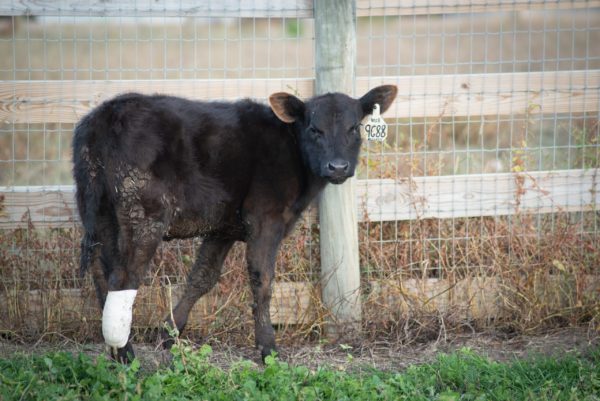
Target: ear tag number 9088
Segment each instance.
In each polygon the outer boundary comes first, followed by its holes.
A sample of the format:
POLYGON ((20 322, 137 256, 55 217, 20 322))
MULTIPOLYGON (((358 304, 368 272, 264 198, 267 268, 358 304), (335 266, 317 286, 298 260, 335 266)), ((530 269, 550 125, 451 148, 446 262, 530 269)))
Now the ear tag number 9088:
POLYGON ((371 115, 367 116, 366 121, 362 126, 363 131, 369 141, 384 141, 387 136, 387 125, 380 114, 380 106, 376 103, 374 106, 373 111, 371 115))

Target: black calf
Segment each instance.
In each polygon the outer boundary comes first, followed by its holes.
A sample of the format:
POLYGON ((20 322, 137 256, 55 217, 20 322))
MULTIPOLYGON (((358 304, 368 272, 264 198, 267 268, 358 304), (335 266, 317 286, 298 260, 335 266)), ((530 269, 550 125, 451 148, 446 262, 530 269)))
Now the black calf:
POLYGON ((339 184, 354 174, 361 142, 359 124, 378 102, 383 113, 394 100, 397 90, 395 86, 382 86, 372 90, 358 100, 337 93, 314 97, 306 103, 287 93, 275 93, 269 99, 270 107, 247 100, 230 103, 192 101, 175 97, 126 94, 105 102, 82 119, 76 128, 73 143, 77 203, 85 232, 82 240, 81 271, 91 269, 101 306, 104 310, 103 331, 117 358, 125 361, 132 349, 128 340, 132 299, 161 240, 199 236, 204 238, 188 280, 186 291, 167 322, 181 331, 195 302, 217 283, 225 257, 235 241, 246 241, 249 276, 254 299, 253 312, 255 322, 256 344, 263 358, 276 348, 269 312, 275 258, 281 241, 290 231, 301 213, 328 182, 339 184))

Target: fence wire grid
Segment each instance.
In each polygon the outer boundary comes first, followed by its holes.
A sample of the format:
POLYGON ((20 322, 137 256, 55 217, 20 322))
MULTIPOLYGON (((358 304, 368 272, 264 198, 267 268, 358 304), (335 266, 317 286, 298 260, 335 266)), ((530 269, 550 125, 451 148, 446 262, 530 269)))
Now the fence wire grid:
MULTIPOLYGON (((524 271, 576 271, 597 275, 600 256, 595 170, 600 167, 599 119, 600 69, 600 14, 597 2, 575 1, 561 6, 555 1, 472 3, 461 1, 452 6, 435 1, 372 1, 357 2, 356 34, 357 52, 356 64, 357 88, 384 83, 399 85, 399 98, 385 116, 390 132, 384 143, 364 141, 358 174, 359 242, 361 273, 366 289, 376 279, 401 281, 416 278, 447 278, 524 271)), ((19 2, 5 1, 0 9, 10 16, 0 17, 0 104, 3 122, 0 126, 0 185, 5 195, 22 187, 72 185, 71 140, 75 121, 101 100, 95 97, 93 83, 113 81, 125 88, 134 81, 155 80, 157 93, 163 85, 183 91, 191 80, 213 80, 224 84, 252 80, 258 89, 265 80, 282 79, 287 90, 303 98, 313 94, 304 83, 315 78, 315 30, 311 7, 300 1, 298 6, 268 4, 264 9, 254 11, 229 0, 226 16, 190 16, 189 9, 166 7, 163 14, 141 1, 130 11, 115 11, 122 2, 109 1, 103 13, 95 2, 78 10, 33 8, 19 16, 19 2), (70 93, 73 83, 90 86, 90 98, 70 93)), ((76 221, 66 228, 38 228, 34 221, 20 229, 1 229, 0 259, 2 287, 0 291, 76 288, 82 285, 77 270, 80 232, 76 221)), ((278 281, 319 281, 318 224, 312 207, 282 248, 277 264, 278 281)), ((148 277, 148 285, 181 282, 192 263, 199 240, 167 242, 160 247, 148 277)), ((234 288, 230 276, 244 273, 243 247, 236 247, 227 263, 219 292, 234 288)), ((256 96, 251 91, 224 89, 229 98, 256 96)), ((13 216, 4 209, 2 219, 27 220, 28 216, 13 216)))

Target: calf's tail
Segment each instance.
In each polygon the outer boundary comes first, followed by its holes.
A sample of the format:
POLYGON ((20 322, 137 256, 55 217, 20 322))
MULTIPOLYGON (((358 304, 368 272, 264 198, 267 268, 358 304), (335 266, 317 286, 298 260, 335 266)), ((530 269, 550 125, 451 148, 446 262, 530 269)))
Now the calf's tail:
POLYGON ((85 274, 94 258, 95 248, 99 245, 96 233, 96 220, 100 210, 101 201, 105 193, 105 182, 102 164, 92 148, 94 131, 92 115, 88 115, 76 126, 73 139, 73 148, 74 176, 76 187, 76 201, 84 232, 81 242, 80 272, 81 276, 85 274))

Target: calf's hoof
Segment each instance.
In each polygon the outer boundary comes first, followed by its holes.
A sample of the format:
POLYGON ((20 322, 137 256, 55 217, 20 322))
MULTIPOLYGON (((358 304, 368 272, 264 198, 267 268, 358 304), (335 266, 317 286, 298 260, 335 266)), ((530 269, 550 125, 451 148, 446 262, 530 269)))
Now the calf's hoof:
POLYGON ((175 343, 176 339, 176 338, 172 336, 170 332, 167 329, 163 328, 160 331, 159 338, 160 344, 164 350, 170 350, 175 343))
POLYGON ((115 361, 124 364, 130 364, 135 358, 135 354, 132 345, 128 342, 124 347, 118 348, 110 347, 110 357, 115 361))
POLYGON ((261 354, 261 360, 264 365, 266 358, 266 357, 272 355, 272 353, 277 353, 277 348, 274 346, 270 346, 272 347, 259 347, 261 354))

